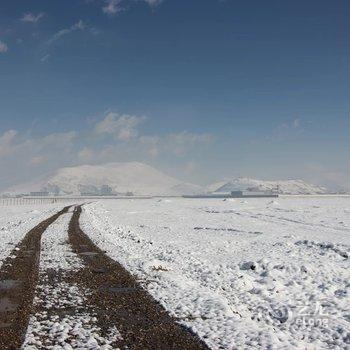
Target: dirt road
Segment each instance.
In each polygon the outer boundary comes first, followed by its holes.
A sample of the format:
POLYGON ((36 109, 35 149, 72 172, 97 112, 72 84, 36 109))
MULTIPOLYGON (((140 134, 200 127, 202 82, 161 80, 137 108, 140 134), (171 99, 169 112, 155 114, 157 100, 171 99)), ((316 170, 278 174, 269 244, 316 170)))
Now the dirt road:
POLYGON ((67 207, 41 223, 27 233, 25 237, 13 251, 9 257, 4 262, 0 271, 0 349, 19 349, 23 341, 32 307, 35 289, 37 283, 40 251, 41 243, 41 236, 50 225, 60 216, 68 211, 69 207, 67 207))
POLYGON ((36 349, 59 348, 69 348, 90 349, 94 348, 113 349, 155 350, 160 349, 197 350, 208 349, 206 345, 189 330, 182 326, 158 303, 150 295, 128 271, 98 248, 81 229, 79 225, 81 206, 77 206, 73 213, 68 213, 68 207, 46 220, 29 232, 24 239, 5 262, 0 272, 0 349, 20 349, 24 341, 24 349, 31 347, 36 349), (45 243, 41 249, 41 237, 45 231, 45 243), (30 325, 26 335, 29 319, 30 325))

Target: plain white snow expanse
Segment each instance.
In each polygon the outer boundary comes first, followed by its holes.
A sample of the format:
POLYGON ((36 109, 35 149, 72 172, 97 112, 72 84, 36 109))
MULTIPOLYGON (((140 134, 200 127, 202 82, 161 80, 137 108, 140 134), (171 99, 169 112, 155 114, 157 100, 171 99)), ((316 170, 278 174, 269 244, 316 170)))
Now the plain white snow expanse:
POLYGON ((81 219, 82 229, 110 256, 124 265, 131 273, 136 274, 150 293, 184 324, 188 326, 202 338, 213 349, 348 349, 350 345, 350 301, 349 297, 350 275, 349 257, 350 241, 350 197, 322 197, 316 198, 282 197, 275 200, 265 199, 233 200, 197 199, 107 200, 85 205, 81 219))
POLYGON ((38 312, 31 316, 24 344, 22 350, 53 349, 112 349, 111 343, 121 336, 115 327, 111 327, 108 340, 99 335, 100 330, 96 324, 96 319, 94 315, 86 311, 86 296, 90 291, 82 290, 79 286, 62 281, 53 284, 48 281, 59 274, 64 279, 69 272, 76 271, 83 267, 80 257, 72 251, 68 241, 68 227, 72 214, 68 213, 61 216, 46 230, 42 237, 42 245, 39 269, 39 283, 36 290, 36 296, 34 302, 35 307, 39 305, 46 311, 38 312), (69 308, 74 308, 74 314, 62 316, 62 310, 69 308), (41 339, 45 339, 44 344, 41 339))
POLYGON ((37 225, 42 221, 55 214, 55 213, 63 208, 63 203, 59 204, 51 204, 7 206, 0 206, 0 267, 4 261, 15 247, 24 237, 26 233, 37 225))

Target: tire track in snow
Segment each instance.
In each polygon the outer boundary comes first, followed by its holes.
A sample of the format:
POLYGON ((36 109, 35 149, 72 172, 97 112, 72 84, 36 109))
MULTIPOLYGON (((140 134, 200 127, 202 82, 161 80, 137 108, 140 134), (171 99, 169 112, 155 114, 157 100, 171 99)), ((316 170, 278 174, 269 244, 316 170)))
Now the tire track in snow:
POLYGON ((12 252, 10 256, 5 260, 0 270, 0 349, 4 350, 9 349, 18 349, 21 347, 31 311, 35 288, 37 283, 41 241, 41 237, 44 231, 63 214, 67 212, 69 207, 67 207, 39 224, 27 233, 24 238, 12 252))
POLYGON ((79 272, 77 283, 92 292, 87 297, 87 301, 90 305, 94 305, 98 326, 103 332, 108 326, 115 325, 120 333, 123 339, 120 343, 120 348, 133 350, 146 349, 168 350, 172 349, 203 350, 209 348, 199 338, 184 327, 178 324, 174 318, 142 288, 134 277, 118 263, 110 258, 92 242, 84 232, 80 229, 79 222, 82 207, 78 206, 74 213, 69 228, 69 239, 73 249, 82 257, 86 264, 85 268, 79 272))
POLYGON ((72 251, 68 241, 68 227, 72 216, 70 212, 60 218, 45 231, 42 238, 42 248, 39 271, 39 282, 36 289, 36 295, 34 301, 34 308, 35 312, 30 319, 23 350, 36 349, 117 349, 120 335, 115 327, 109 327, 102 337, 100 328, 96 324, 96 316, 93 309, 88 302, 88 296, 91 292, 77 283, 77 275, 84 266, 82 259, 72 251))

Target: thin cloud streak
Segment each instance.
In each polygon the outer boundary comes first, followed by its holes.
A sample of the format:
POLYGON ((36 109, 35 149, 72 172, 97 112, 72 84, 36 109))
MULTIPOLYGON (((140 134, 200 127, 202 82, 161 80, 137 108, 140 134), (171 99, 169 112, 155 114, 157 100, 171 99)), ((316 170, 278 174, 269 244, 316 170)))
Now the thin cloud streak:
POLYGON ((25 13, 21 19, 22 22, 32 23, 36 23, 40 21, 45 15, 45 13, 39 13, 36 15, 32 13, 25 13))
POLYGON ((8 47, 6 43, 0 40, 0 53, 6 53, 8 51, 8 47))
POLYGON ((87 27, 83 21, 81 20, 80 19, 77 23, 73 24, 70 28, 66 28, 59 31, 54 34, 47 42, 48 45, 52 44, 63 37, 70 34, 71 33, 77 31, 84 31, 87 27))

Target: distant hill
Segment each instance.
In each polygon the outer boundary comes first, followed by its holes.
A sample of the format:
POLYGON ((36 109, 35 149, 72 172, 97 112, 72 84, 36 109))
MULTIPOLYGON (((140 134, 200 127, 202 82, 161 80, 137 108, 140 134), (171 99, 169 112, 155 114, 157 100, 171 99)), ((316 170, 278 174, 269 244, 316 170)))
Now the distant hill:
POLYGON ((119 193, 123 194, 130 192, 136 195, 172 195, 195 194, 203 190, 198 186, 182 182, 161 172, 150 166, 142 163, 134 162, 128 163, 111 163, 100 165, 86 165, 62 168, 35 181, 10 188, 5 192, 12 194, 17 194, 43 191, 47 191, 54 194, 67 195, 79 195, 81 192, 94 194, 99 192, 102 186, 109 188, 114 193, 119 193))
POLYGON ((208 190, 212 192, 229 192, 237 190, 265 191, 273 191, 280 194, 323 194, 327 193, 327 189, 323 187, 315 185, 309 184, 302 180, 289 180, 269 181, 259 180, 248 178, 234 178, 233 180, 227 181, 224 183, 219 183, 211 185, 208 190))
POLYGON ((107 193, 120 194, 132 193, 135 195, 189 195, 220 192, 225 193, 237 190, 266 191, 273 191, 282 194, 324 194, 328 192, 326 188, 310 184, 302 180, 265 181, 248 178, 236 178, 215 183, 204 188, 190 183, 186 183, 167 175, 148 165, 137 162, 126 162, 124 163, 110 163, 99 165, 86 165, 62 168, 55 171, 31 182, 11 187, 3 193, 12 195, 23 194, 28 194, 31 192, 46 192, 57 195, 80 195, 81 193, 90 194, 109 194, 107 193))

